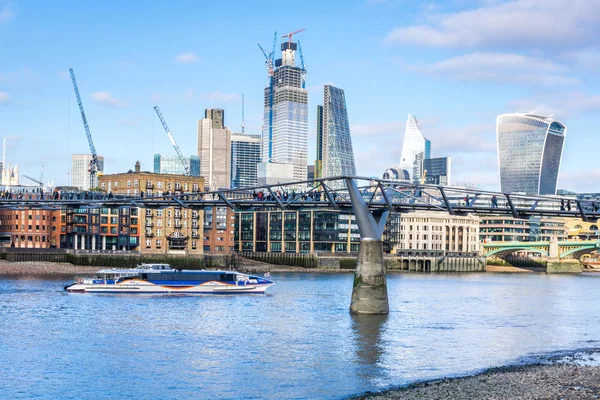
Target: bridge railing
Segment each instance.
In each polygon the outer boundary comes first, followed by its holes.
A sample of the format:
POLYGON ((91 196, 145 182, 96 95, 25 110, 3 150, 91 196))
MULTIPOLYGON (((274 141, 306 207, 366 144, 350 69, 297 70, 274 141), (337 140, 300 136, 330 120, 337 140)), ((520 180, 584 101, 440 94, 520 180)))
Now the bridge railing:
POLYGON ((352 205, 346 183, 347 178, 355 182, 361 196, 371 210, 386 210, 396 212, 415 210, 441 211, 456 215, 479 214, 504 214, 519 218, 528 218, 533 216, 560 217, 576 217, 588 221, 596 221, 600 215, 600 205, 593 200, 577 200, 556 196, 532 196, 515 193, 510 194, 462 187, 443 186, 361 177, 345 177, 341 176, 305 181, 289 182, 238 189, 225 189, 197 192, 168 191, 151 195, 116 195, 100 192, 86 195, 48 196, 41 198, 0 198, 0 208, 11 209, 24 207, 54 209, 65 207, 72 208, 128 207, 163 208, 172 206, 198 209, 217 206, 224 206, 239 210, 270 208, 297 210, 308 208, 338 210, 352 213, 352 205))

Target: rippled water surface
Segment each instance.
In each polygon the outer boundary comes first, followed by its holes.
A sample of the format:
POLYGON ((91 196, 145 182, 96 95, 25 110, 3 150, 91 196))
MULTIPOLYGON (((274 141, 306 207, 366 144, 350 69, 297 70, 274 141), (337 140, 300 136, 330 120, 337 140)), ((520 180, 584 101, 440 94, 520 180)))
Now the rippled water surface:
POLYGON ((386 317, 356 317, 348 314, 352 274, 272 274, 276 284, 267 295, 201 296, 67 294, 61 289, 71 278, 0 277, 0 398, 159 398, 163 399, 180 398, 337 398, 429 378, 470 373, 488 367, 502 365, 535 354, 574 348, 598 347, 600 336, 600 275, 571 276, 474 274, 470 275, 388 275, 391 314, 386 317))

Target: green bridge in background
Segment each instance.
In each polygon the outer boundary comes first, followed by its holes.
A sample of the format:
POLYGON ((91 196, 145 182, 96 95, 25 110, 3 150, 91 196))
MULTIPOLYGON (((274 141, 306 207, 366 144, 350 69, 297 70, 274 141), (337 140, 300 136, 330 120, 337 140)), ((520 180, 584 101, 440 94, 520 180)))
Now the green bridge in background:
POLYGON ((571 241, 521 242, 491 242, 482 244, 482 255, 489 257, 493 256, 503 259, 519 251, 525 251, 531 253, 537 253, 543 256, 551 258, 580 260, 585 255, 600 249, 600 240, 575 240, 571 241))

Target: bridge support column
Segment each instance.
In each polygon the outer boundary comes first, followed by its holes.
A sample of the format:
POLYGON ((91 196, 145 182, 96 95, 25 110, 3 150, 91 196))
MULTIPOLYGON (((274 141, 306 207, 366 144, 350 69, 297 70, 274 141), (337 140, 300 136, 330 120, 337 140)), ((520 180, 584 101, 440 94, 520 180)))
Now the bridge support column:
POLYGON ((346 182, 360 234, 361 237, 350 307, 350 314, 389 314, 389 308, 382 238, 383 231, 388 214, 387 210, 372 214, 353 180, 346 177, 346 182))

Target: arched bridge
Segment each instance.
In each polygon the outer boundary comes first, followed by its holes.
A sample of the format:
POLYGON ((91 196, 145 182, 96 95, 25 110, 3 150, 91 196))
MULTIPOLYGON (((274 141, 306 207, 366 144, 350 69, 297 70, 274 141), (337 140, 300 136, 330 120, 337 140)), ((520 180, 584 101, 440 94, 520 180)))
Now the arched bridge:
POLYGON ((494 256, 503 259, 519 251, 524 251, 534 253, 538 253, 546 257, 553 257, 563 259, 575 259, 579 260, 583 255, 592 253, 593 251, 600 250, 600 241, 596 240, 589 240, 585 241, 556 241, 556 250, 552 250, 552 242, 494 242, 482 244, 483 255, 487 257, 494 256))

